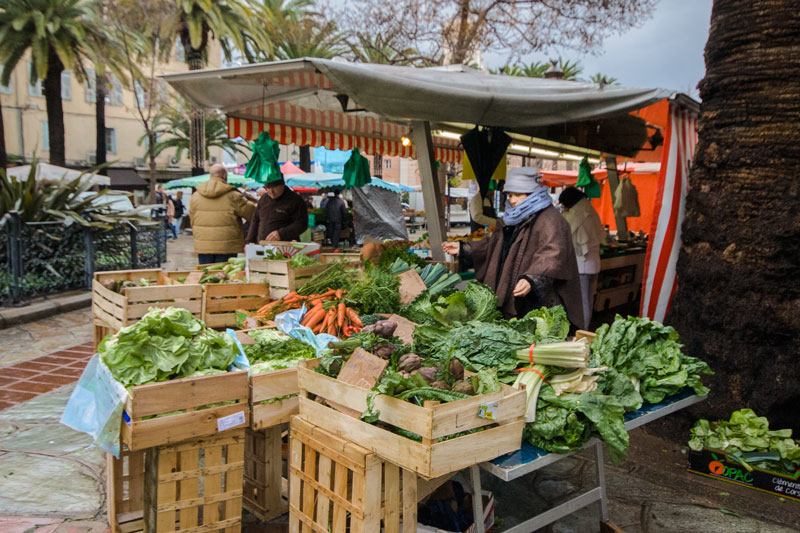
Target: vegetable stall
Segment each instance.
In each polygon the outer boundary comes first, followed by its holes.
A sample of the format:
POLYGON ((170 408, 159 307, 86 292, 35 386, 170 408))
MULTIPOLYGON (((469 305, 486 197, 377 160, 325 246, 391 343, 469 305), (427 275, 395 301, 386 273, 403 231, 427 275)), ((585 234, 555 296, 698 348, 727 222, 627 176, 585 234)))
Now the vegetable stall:
MULTIPOLYGON (((348 257, 323 263, 301 253, 290 258, 272 254, 269 260, 317 270, 294 290, 263 305, 235 310, 236 324, 226 332, 212 330, 169 292, 137 321, 110 334, 99 343, 95 381, 107 369, 106 387, 121 389, 119 404, 125 419, 117 425, 123 447, 121 459, 110 459, 113 472, 128 453, 164 457, 178 449, 204 450, 210 439, 222 439, 220 446, 243 446, 244 506, 264 521, 290 509, 292 520, 314 519, 303 515, 305 491, 289 491, 289 501, 280 499, 282 424, 343 439, 362 452, 399 469, 401 479, 430 483, 466 468, 472 473, 473 487, 479 487, 478 466, 509 480, 588 446, 607 447, 613 462, 624 461, 630 428, 704 398, 702 376, 711 370, 701 361, 683 352, 675 330, 639 317, 619 318, 591 333, 569 336, 570 325, 562 307, 537 309, 519 319, 501 319, 496 297, 489 287, 474 281, 464 283, 444 265, 426 261, 399 247, 383 254, 374 262, 355 263, 348 257), (408 278, 419 280, 415 292, 408 293, 408 278)), ((252 284, 238 260, 188 273, 107 278, 107 290, 131 290, 165 278, 177 287, 196 278, 201 289, 252 284)), ((604 498, 601 488, 548 518, 604 498)), ((96 436, 98 443, 113 451, 113 439, 106 435, 108 424, 96 436)), ((204 499, 174 502, 173 506, 208 505, 204 499)), ((290 468, 289 487, 300 473, 290 468)), ((146 475, 132 483, 148 483, 146 475)), ((235 522, 236 513, 223 518, 235 522)))

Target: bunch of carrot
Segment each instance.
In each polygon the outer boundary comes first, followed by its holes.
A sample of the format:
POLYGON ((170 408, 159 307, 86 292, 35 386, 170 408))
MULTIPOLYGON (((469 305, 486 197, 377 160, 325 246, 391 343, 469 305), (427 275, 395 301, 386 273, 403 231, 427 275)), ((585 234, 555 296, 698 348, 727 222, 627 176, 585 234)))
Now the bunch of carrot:
POLYGON ((339 337, 349 337, 352 333, 360 330, 362 324, 356 311, 346 306, 343 299, 346 291, 342 289, 329 289, 323 293, 304 296, 294 291, 288 294, 282 299, 271 302, 257 311, 256 317, 271 319, 276 315, 284 311, 301 308, 304 304, 308 310, 304 316, 301 325, 308 327, 316 334, 324 332, 339 337))
POLYGON ((316 334, 324 332, 340 338, 347 337, 360 330, 362 323, 356 311, 346 306, 343 297, 346 291, 341 289, 334 291, 330 290, 316 298, 311 297, 309 300, 310 306, 300 325, 308 327, 316 334))

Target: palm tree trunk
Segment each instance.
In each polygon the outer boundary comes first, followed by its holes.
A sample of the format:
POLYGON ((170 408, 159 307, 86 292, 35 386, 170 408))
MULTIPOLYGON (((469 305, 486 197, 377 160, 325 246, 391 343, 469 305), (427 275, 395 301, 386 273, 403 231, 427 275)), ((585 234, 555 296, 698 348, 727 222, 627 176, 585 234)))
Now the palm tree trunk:
MULTIPOLYGON (((107 159, 106 130, 105 111, 106 82, 105 76, 97 72, 95 81, 96 89, 96 102, 95 106, 96 116, 96 164, 101 165, 105 164, 107 159)), ((104 168, 97 172, 106 176, 108 171, 104 168)))
POLYGON ((5 139, 4 124, 2 110, 2 103, 0 100, 0 168, 5 169, 7 168, 8 162, 5 139))
POLYGON ((747 407, 770 419, 770 427, 800 429, 800 418, 795 414, 800 397, 800 367, 796 340, 800 335, 800 236, 800 146, 796 141, 800 136, 800 62, 796 60, 800 31, 796 0, 714 0, 710 32, 705 52, 707 74, 699 86, 702 100, 697 151, 690 177, 678 270, 678 285, 669 319, 680 333, 688 353, 705 359, 716 373, 711 382, 712 398, 701 406, 703 416, 728 419, 732 410, 747 407))
MULTIPOLYGON (((192 176, 195 176, 204 174, 205 158, 205 134, 203 110, 192 103, 191 109, 190 142, 190 155, 192 167, 192 176)), ((181 32, 181 39, 185 52, 186 61, 190 71, 203 69, 204 63, 203 54, 207 43, 207 32, 204 33, 203 43, 199 49, 196 49, 191 46, 191 41, 187 30, 181 32)))
POLYGON ((50 156, 49 160, 51 164, 64 167, 66 163, 65 156, 65 137, 63 111, 61 95, 61 73, 63 69, 63 64, 52 48, 49 53, 47 74, 43 84, 46 102, 48 121, 49 151, 50 156))

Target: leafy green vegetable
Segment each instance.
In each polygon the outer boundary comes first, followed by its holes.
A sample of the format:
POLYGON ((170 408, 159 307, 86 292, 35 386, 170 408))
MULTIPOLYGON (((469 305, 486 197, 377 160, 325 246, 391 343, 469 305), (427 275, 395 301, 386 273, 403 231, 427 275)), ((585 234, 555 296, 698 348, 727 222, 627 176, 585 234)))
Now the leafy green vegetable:
POLYGON ((99 345, 98 352, 116 380, 126 387, 196 375, 197 371, 212 369, 226 370, 233 361, 237 352, 236 344, 230 336, 207 328, 187 310, 172 307, 164 309, 151 309, 136 323, 121 330, 116 334, 107 336, 99 345))
POLYGON ((315 351, 313 347, 300 340, 291 337, 275 329, 250 330, 248 334, 257 344, 244 345, 243 349, 251 364, 251 374, 258 374, 297 366, 298 361, 302 359, 309 359, 315 357, 315 351))
POLYGON ((703 395, 709 391, 702 383, 700 375, 712 373, 707 364, 700 360, 682 353, 677 332, 672 328, 642 317, 629 317, 625 319, 618 315, 612 325, 604 324, 597 331, 597 336, 591 344, 593 366, 608 366, 629 377, 637 388, 646 402, 656 403, 688 386, 693 388, 696 394, 703 395))
POLYGON ((346 298, 347 302, 358 310, 359 314, 394 313, 400 311, 399 280, 397 276, 381 269, 368 265, 365 273, 352 288, 346 298))
POLYGON ((465 291, 446 292, 437 296, 430 290, 424 292, 417 297, 411 304, 401 311, 402 316, 419 324, 438 324, 444 326, 462 322, 473 321, 492 322, 501 317, 497 308, 498 304, 497 298, 493 291, 487 286, 474 281, 469 281, 465 291))
POLYGON ((400 246, 393 246, 384 250, 377 262, 376 266, 384 270, 389 270, 392 264, 398 259, 399 259, 412 266, 419 266, 424 267, 426 264, 425 260, 421 257, 413 253, 408 251, 408 249, 400 246))
POLYGON ((346 264, 341 262, 332 262, 326 269, 314 276, 303 285, 297 292, 301 295, 306 296, 323 293, 329 289, 345 289, 349 287, 353 278, 356 276, 355 271, 346 268, 346 264))
POLYGON ((317 260, 303 253, 299 253, 291 257, 289 262, 292 267, 302 267, 314 265, 318 263, 317 260))
POLYGON ((467 284, 465 292, 466 304, 471 316, 471 320, 486 322, 493 321, 499 319, 501 315, 498 309, 498 300, 496 295, 490 287, 476 281, 471 280, 467 284))
POLYGON ((710 423, 704 419, 698 420, 691 431, 690 448, 697 451, 707 448, 723 451, 746 461, 747 452, 778 452, 780 458, 794 464, 794 469, 800 467, 800 445, 792 438, 792 429, 770 430, 767 417, 758 417, 755 412, 750 409, 742 409, 732 413, 730 420, 710 423))
POLYGON ((520 332, 535 334, 541 341, 550 342, 565 341, 569 332, 570 324, 563 306, 555 306, 548 308, 544 307, 532 310, 521 319, 510 319, 509 324, 520 332))

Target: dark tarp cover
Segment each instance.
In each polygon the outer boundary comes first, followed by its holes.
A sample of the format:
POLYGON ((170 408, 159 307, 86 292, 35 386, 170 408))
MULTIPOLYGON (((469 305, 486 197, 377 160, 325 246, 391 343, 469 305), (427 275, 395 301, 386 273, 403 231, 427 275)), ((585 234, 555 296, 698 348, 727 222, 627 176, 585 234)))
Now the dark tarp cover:
POLYGON ((352 194, 356 242, 361 243, 366 236, 379 240, 389 239, 387 240, 407 239, 408 235, 402 210, 400 195, 390 190, 372 186, 350 189, 352 194))

